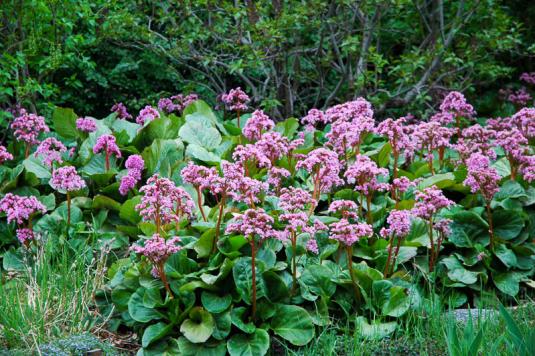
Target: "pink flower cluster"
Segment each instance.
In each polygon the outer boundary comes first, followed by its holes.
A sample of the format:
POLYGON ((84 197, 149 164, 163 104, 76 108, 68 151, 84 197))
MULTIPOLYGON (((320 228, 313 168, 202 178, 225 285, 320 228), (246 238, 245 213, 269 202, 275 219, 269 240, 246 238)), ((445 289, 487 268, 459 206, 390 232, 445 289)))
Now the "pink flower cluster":
POLYGON ((13 155, 9 152, 7 150, 4 146, 0 145, 0 164, 10 160, 13 160, 13 155))
POLYGON ((355 190, 369 196, 375 191, 384 191, 389 189, 389 184, 381 182, 377 178, 381 176, 388 177, 389 173, 387 169, 378 167, 376 163, 367 156, 363 155, 357 155, 355 158, 355 162, 347 169, 344 175, 350 184, 355 184, 355 190))
POLYGON ((535 85, 535 72, 529 72, 531 73, 526 72, 524 73, 522 73, 520 77, 520 80, 525 82, 529 84, 535 85))
POLYGON ((195 101, 199 98, 197 94, 193 94, 186 95, 180 94, 172 96, 169 98, 163 98, 159 100, 158 105, 158 110, 168 113, 177 112, 181 112, 189 105, 195 101))
POLYGON ((407 192, 411 187, 415 187, 417 183, 417 181, 411 181, 409 178, 405 177, 402 177, 398 178, 394 178, 391 184, 391 188, 395 193, 395 195, 399 198, 400 198, 400 194, 407 192))
POLYGON ((255 110, 252 115, 248 120, 242 131, 244 136, 250 141, 255 141, 260 139, 264 131, 268 131, 272 129, 275 125, 273 121, 261 110, 255 110))
POLYGON ((284 155, 288 154, 288 152, 294 149, 291 145, 295 142, 290 143, 288 139, 280 134, 279 132, 271 132, 267 132, 262 134, 259 140, 254 144, 270 161, 272 165, 280 158, 284 155))
POLYGON ((435 121, 431 121, 429 122, 423 122, 415 126, 413 136, 416 142, 416 148, 420 150, 427 150, 427 154, 432 156, 432 152, 440 148, 450 147, 450 140, 454 133, 453 129, 446 127, 435 121))
POLYGON ((114 155, 118 158, 122 157, 119 147, 117 146, 116 139, 112 134, 106 134, 101 136, 97 139, 96 143, 93 148, 93 154, 97 154, 104 151, 107 157, 114 155))
POLYGON ((342 217, 346 219, 357 219, 358 216, 356 212, 358 208, 357 204, 355 202, 348 200, 335 200, 329 205, 328 212, 333 214, 337 213, 341 213, 342 217))
POLYGON ((312 253, 317 254, 319 253, 319 250, 318 245, 316 239, 312 238, 310 238, 307 242, 305 246, 306 250, 312 253))
POLYGON ((326 119, 324 121, 332 123, 339 120, 357 122, 355 121, 359 121, 365 124, 369 124, 371 119, 373 123, 373 115, 374 113, 371 104, 365 99, 360 97, 353 101, 349 101, 341 104, 336 105, 326 110, 325 115, 326 119))
POLYGON ((279 208, 283 210, 291 212, 295 212, 305 210, 311 205, 315 207, 317 203, 312 197, 310 193, 300 188, 288 187, 281 190, 279 198, 279 208))
POLYGON ((185 183, 192 184, 193 186, 202 190, 210 188, 219 177, 219 176, 215 167, 208 168, 204 166, 196 165, 190 161, 187 166, 182 169, 181 174, 182 178, 185 183))
POLYGON ((466 99, 462 93, 456 91, 452 91, 446 95, 442 102, 440 106, 440 110, 444 112, 448 112, 455 115, 456 117, 460 117, 471 118, 475 113, 473 106, 468 103, 466 99))
POLYGON ((341 219, 341 220, 330 225, 330 231, 329 238, 338 241, 346 246, 351 246, 362 238, 367 237, 371 237, 373 234, 373 230, 371 225, 364 223, 351 223, 346 219, 341 219))
POLYGON ((309 110, 307 114, 307 115, 302 118, 301 119, 301 124, 305 125, 305 129, 308 130, 313 130, 316 125, 321 124, 326 124, 328 123, 328 119, 324 113, 323 111, 314 108, 310 110, 309 110))
POLYGON ((488 127, 484 127, 478 124, 476 124, 462 130, 462 134, 455 145, 453 147, 459 154, 463 163, 467 159, 474 153, 479 153, 487 156, 492 159, 496 159, 496 152, 494 151, 492 142, 496 136, 496 132, 488 127))
POLYGON ((14 221, 19 225, 30 219, 31 215, 35 213, 41 212, 42 214, 46 213, 46 207, 34 196, 30 196, 30 197, 15 195, 11 193, 7 193, 0 201, 0 212, 4 212, 7 216, 8 223, 14 221))
POLYGON ((130 250, 149 259, 152 263, 156 265, 160 265, 164 263, 169 257, 175 253, 179 252, 183 247, 177 244, 182 240, 177 236, 173 237, 167 240, 166 240, 157 233, 155 233, 150 239, 145 240, 143 246, 136 244, 131 246, 130 250))
POLYGON ((535 108, 529 107, 531 108, 523 108, 516 113, 511 117, 511 123, 517 127, 527 139, 535 138, 535 108))
POLYGON ((14 129, 14 134, 17 140, 25 142, 30 145, 34 145, 39 143, 38 137, 41 132, 49 132, 49 127, 46 125, 44 117, 35 114, 27 113, 25 110, 20 117, 15 118, 11 125, 11 129, 14 129))
POLYGON ((116 113, 117 117, 120 119, 131 119, 132 117, 132 115, 127 112, 127 110, 126 106, 122 103, 117 103, 112 106, 111 111, 116 113))
POLYGON ((449 236, 451 233, 451 226, 452 220, 444 218, 443 218, 434 223, 434 229, 438 232, 444 236, 449 236))
POLYGON ((286 169, 273 166, 269 168, 268 173, 267 183, 272 187, 275 192, 277 192, 281 189, 283 179, 286 178, 290 177, 290 172, 286 169))
POLYGON ((234 233, 238 233, 243 235, 246 237, 253 237, 258 236, 261 240, 277 236, 276 232, 273 230, 272 226, 274 221, 272 217, 265 213, 264 209, 258 208, 256 209, 248 209, 242 214, 235 215, 233 221, 227 224, 226 231, 227 234, 234 233))
POLYGON ((95 132, 97 129, 97 125, 95 119, 94 119, 90 117, 86 117, 82 118, 78 118, 76 121, 76 125, 77 129, 83 132, 89 133, 91 132, 95 132))
POLYGON ((229 110, 234 111, 240 111, 242 112, 248 109, 248 105, 247 105, 250 100, 249 96, 239 87, 230 90, 228 93, 221 95, 221 99, 223 103, 227 106, 229 110))
POLYGON ((467 167, 468 173, 466 178, 464 184, 469 187, 472 193, 480 192, 482 194, 486 201, 490 202, 495 194, 499 191, 499 183, 500 177, 496 170, 490 166, 490 161, 488 157, 478 153, 474 153, 467 161, 467 167))
POLYGON ((155 119, 160 117, 159 113, 156 109, 149 105, 147 105, 141 110, 136 118, 136 123, 143 126, 146 122, 149 122, 155 119))
POLYGON ((54 162, 59 164, 63 163, 62 154, 68 151, 64 144, 55 138, 49 137, 42 141, 36 149, 35 156, 42 156, 44 165, 50 168, 53 167, 54 162))
POLYGON ((410 210, 392 210, 387 218, 388 228, 381 228, 380 234, 382 237, 387 238, 391 236, 395 236, 399 238, 404 238, 409 234, 411 227, 411 218, 412 216, 410 210))
POLYGON ((147 180, 146 185, 140 188, 140 191, 143 195, 140 203, 135 207, 145 221, 154 221, 158 226, 172 222, 178 222, 185 215, 191 217, 193 213, 194 204, 188 193, 181 188, 175 186, 173 182, 166 178, 161 178, 156 174, 147 180))
POLYGON ((510 93, 507 99, 513 104, 518 106, 522 106, 527 105, 530 101, 531 103, 532 99, 531 95, 527 92, 526 88, 523 87, 511 93, 510 93))
POLYGON ((28 246, 29 243, 35 239, 35 234, 33 230, 29 228, 20 228, 16 230, 16 234, 17 238, 22 245, 28 246))
POLYGON ((50 181, 50 185, 56 190, 65 192, 76 191, 86 187, 85 181, 79 176, 74 166, 65 166, 57 169, 53 171, 51 180, 50 181))
POLYGON ((244 167, 251 165, 261 168, 267 168, 271 167, 272 163, 270 159, 266 156, 264 151, 261 150, 259 146, 252 144, 247 144, 245 145, 238 145, 234 150, 232 156, 234 160, 244 167))
POLYGON ((330 191, 335 186, 343 185, 343 180, 339 177, 341 165, 335 152, 324 148, 319 148, 312 151, 303 159, 296 163, 296 169, 303 169, 312 174, 314 182, 315 182, 321 192, 326 193, 330 191))
POLYGON ((125 163, 125 167, 129 170, 127 174, 121 178, 120 184, 119 191, 121 195, 127 195, 128 191, 134 188, 137 183, 141 178, 142 172, 144 168, 144 162, 143 158, 139 155, 132 155, 128 157, 125 163))
POLYGON ((454 202, 445 197, 440 189, 433 185, 433 186, 426 188, 422 191, 417 191, 415 195, 416 201, 415 205, 413 209, 413 214, 423 219, 428 220, 432 218, 436 213, 442 209, 450 206, 454 204, 454 202))
POLYGON ((376 128, 375 132, 380 135, 386 136, 394 152, 401 152, 406 149, 409 153, 413 151, 415 147, 413 142, 407 133, 406 128, 406 117, 402 117, 396 120, 389 118, 381 122, 376 128))

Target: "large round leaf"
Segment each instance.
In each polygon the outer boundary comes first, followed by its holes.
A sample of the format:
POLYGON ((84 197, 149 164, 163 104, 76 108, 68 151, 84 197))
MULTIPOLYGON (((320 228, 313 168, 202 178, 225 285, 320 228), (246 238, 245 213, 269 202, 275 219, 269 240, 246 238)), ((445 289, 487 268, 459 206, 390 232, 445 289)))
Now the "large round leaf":
POLYGON ((219 296, 215 294, 205 291, 203 291, 201 295, 201 300, 203 305, 205 309, 211 313, 220 313, 226 310, 230 305, 232 301, 232 298, 230 294, 227 294, 223 296, 219 296))
POLYGON ((288 341, 294 345, 299 346, 306 345, 314 337, 315 331, 313 321, 311 317, 306 310, 300 307, 291 305, 281 305, 277 307, 276 312, 271 321, 271 327, 275 333, 288 341))
POLYGON ((214 330, 215 324, 214 320, 211 314, 205 310, 199 307, 196 307, 191 310, 189 314, 190 318, 183 321, 181 325, 180 330, 186 338, 190 341, 194 343, 202 343, 208 340, 212 334, 214 330))
POLYGON ((142 340, 142 345, 144 348, 149 346, 152 343, 160 339, 168 334, 172 329, 172 325, 161 322, 151 325, 144 330, 142 340))
POLYGON ((224 343, 206 343, 200 344, 192 343, 184 337, 179 337, 177 341, 181 356, 222 356, 226 355, 226 348, 224 343))
POLYGON ((150 308, 145 307, 143 301, 144 292, 144 288, 139 288, 130 298, 128 305, 128 310, 131 317, 135 320, 139 322, 146 323, 152 320, 161 318, 161 314, 156 309, 150 308))
POLYGON ((253 334, 237 334, 232 337, 227 343, 227 347, 228 351, 231 356, 262 356, 266 354, 269 348, 269 335, 265 330, 261 329, 257 329, 253 334))

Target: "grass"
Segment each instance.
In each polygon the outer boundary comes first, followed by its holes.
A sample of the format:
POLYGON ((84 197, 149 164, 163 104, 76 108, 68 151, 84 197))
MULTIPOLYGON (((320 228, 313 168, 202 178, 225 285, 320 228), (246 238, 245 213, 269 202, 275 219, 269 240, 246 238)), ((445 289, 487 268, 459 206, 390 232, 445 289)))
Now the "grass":
POLYGON ((50 238, 32 252, 27 251, 24 257, 24 270, 12 272, 7 276, 3 276, 0 288, 0 347, 7 349, 24 349, 33 351, 38 350, 38 346, 54 339, 85 332, 97 326, 95 316, 91 306, 94 292, 100 285, 103 279, 105 260, 105 253, 94 257, 89 247, 74 247, 68 244, 61 244, 50 238))
MULTIPOLYGON (((468 356, 468 352, 455 353, 448 346, 448 340, 458 340, 458 346, 463 346, 464 350, 468 350, 472 344, 477 344, 477 352, 472 355, 485 354, 492 354, 516 356, 520 354, 517 347, 518 343, 510 332, 514 328, 494 306, 488 306, 497 312, 491 317, 485 319, 476 317, 465 323, 456 321, 453 315, 444 310, 438 303, 427 307, 419 313, 409 314, 390 337, 375 340, 362 338, 355 334, 355 328, 350 325, 338 325, 334 323, 322 329, 310 344, 302 348, 294 348, 277 340, 271 355, 284 354, 294 356, 323 356, 368 355, 372 356, 387 355, 446 355, 455 356, 459 355, 468 356), (482 339, 478 342, 472 342, 479 337, 482 339)), ((531 331, 535 328, 535 305, 534 301, 529 302, 513 310, 509 310, 518 328, 528 343, 535 334, 531 331)))

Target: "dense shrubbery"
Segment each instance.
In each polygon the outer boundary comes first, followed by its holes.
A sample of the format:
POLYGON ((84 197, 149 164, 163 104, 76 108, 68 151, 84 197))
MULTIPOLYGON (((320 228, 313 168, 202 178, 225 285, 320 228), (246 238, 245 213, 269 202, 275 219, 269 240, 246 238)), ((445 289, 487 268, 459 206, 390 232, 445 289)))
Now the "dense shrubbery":
POLYGON ((91 259, 91 247, 112 251, 107 284, 94 297, 102 316, 109 317, 110 330, 133 329, 141 335, 142 355, 181 352, 185 354, 265 354, 273 334, 298 347, 313 340, 316 326, 326 325, 337 319, 352 321, 363 336, 380 337, 394 332, 400 318, 410 310, 418 310, 439 291, 449 306, 476 305, 494 290, 504 298, 516 297, 522 289, 535 287, 532 279, 535 266, 535 209, 534 165, 535 109, 523 108, 509 118, 477 119, 474 110, 461 93, 453 92, 443 99, 440 111, 426 122, 407 117, 376 122, 371 104, 361 98, 322 111, 313 109, 300 122, 293 117, 276 124, 259 109, 248 114, 247 95, 238 89, 222 97, 226 112, 215 111, 194 96, 176 96, 144 108, 133 122, 124 105, 115 105, 113 113, 104 119, 80 118, 70 109, 57 108, 49 121, 21 110, 10 125, 14 139, 0 151, 2 200, 0 206, 9 224, 0 224, 4 270, 16 273, 32 262, 35 251, 45 240, 81 250, 91 259))

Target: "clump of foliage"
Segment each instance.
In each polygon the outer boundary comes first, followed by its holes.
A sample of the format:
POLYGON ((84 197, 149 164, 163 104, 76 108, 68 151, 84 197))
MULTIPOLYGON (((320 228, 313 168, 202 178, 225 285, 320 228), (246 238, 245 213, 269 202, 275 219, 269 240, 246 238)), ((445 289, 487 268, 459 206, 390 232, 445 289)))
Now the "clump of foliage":
POLYGON ((245 354, 267 354, 272 335, 300 347, 313 341, 317 327, 329 325, 335 319, 350 321, 360 337, 379 338, 393 334, 406 313, 420 311, 434 295, 433 290, 444 290, 444 302, 453 307, 478 304, 486 292, 496 292, 506 299, 534 286, 535 258, 535 205, 534 168, 535 109, 523 108, 508 118, 480 119, 461 93, 453 92, 445 96, 439 112, 428 120, 416 121, 406 118, 376 122, 372 104, 362 97, 324 110, 313 109, 300 121, 293 117, 277 123, 261 110, 250 112, 245 93, 236 91, 224 97, 229 110, 215 111, 197 97, 177 96, 156 108, 147 106, 134 118, 123 105, 116 105, 110 115, 102 119, 81 119, 70 109, 56 108, 50 120, 39 119, 40 127, 19 125, 29 115, 23 111, 11 126, 17 135, 31 135, 33 141, 13 140, 2 151, 0 212, 6 215, 9 223, 1 225, 3 269, 14 273, 31 264, 46 236, 74 246, 105 246, 113 252, 105 283, 92 297, 111 330, 128 328, 140 335, 142 354, 180 353, 245 354), (34 147, 52 137, 60 143, 34 151, 34 147))

